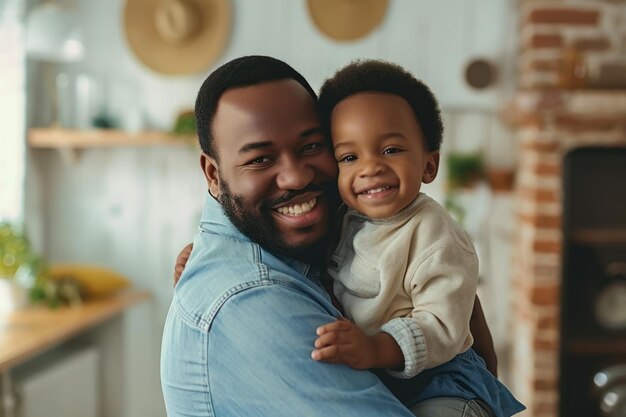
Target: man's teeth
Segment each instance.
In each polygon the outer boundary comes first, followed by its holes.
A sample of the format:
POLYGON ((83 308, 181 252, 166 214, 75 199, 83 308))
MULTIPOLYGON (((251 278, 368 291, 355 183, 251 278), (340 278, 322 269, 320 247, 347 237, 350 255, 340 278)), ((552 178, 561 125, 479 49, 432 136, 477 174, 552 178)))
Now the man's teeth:
POLYGON ((372 194, 380 192, 387 190, 391 188, 390 186, 382 186, 384 187, 380 187, 372 189, 367 190, 361 193, 364 194, 372 194))
POLYGON ((317 202, 317 198, 313 198, 307 202, 299 204, 295 204, 290 206, 285 206, 279 207, 275 210, 283 214, 290 215, 301 215, 311 211, 315 207, 317 202))

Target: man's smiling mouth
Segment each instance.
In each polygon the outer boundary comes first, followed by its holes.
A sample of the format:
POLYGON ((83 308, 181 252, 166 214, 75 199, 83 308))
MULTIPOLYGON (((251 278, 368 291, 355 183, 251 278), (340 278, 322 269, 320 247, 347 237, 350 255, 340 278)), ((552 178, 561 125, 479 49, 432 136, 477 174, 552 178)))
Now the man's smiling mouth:
POLYGON ((275 209, 278 212, 285 215, 295 216, 299 216, 307 213, 313 210, 317 204, 317 197, 313 197, 313 198, 306 202, 291 205, 287 206, 282 206, 275 209))

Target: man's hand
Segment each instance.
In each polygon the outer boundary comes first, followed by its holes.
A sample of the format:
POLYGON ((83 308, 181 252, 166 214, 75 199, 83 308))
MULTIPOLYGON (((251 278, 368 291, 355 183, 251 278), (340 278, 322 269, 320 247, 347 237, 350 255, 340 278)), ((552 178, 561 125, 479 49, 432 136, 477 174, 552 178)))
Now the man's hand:
POLYGON ((190 255, 193 248, 193 244, 191 243, 185 246, 178 256, 176 262, 174 274, 174 287, 177 284, 183 272, 190 255))
POLYGON ((497 358, 491 334, 487 325, 479 298, 476 296, 473 310, 470 321, 470 330, 474 338, 474 343, 472 347, 485 362, 488 370, 495 376, 497 377, 497 358))
POLYGON ((315 349, 310 356, 315 360, 331 363, 341 363, 356 369, 383 368, 397 368, 403 366, 404 358, 402 352, 393 338, 384 332, 371 336, 366 334, 352 322, 346 319, 340 319, 334 322, 319 327, 316 332, 318 336, 314 343, 315 349))

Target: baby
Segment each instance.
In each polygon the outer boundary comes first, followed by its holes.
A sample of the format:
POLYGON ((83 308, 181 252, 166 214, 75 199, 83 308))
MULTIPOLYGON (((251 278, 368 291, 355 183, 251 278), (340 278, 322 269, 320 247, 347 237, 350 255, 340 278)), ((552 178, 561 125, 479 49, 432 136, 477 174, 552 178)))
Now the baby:
POLYGON ((487 369, 483 361, 471 348, 473 341, 469 325, 478 279, 478 260, 470 239, 440 205, 420 191, 421 183, 431 183, 437 176, 443 128, 438 103, 429 88, 397 65, 379 61, 359 61, 346 66, 324 83, 320 92, 321 119, 331 137, 339 171, 338 185, 341 196, 348 209, 344 218, 340 240, 330 260, 328 273, 334 280, 334 292, 350 320, 340 320, 318 328, 312 359, 333 363, 342 363, 358 369, 387 368, 387 375, 381 375, 389 387, 417 415, 440 416, 510 416, 525 409, 487 369))

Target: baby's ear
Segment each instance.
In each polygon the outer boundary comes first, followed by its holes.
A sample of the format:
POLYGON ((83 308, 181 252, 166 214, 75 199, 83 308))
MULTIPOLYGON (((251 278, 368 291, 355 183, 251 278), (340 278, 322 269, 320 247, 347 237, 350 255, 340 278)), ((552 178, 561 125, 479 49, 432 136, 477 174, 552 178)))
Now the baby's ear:
POLYGON ((438 171, 440 156, 439 150, 434 152, 427 153, 427 158, 425 162, 425 165, 422 178, 422 182, 425 184, 431 183, 435 179, 438 171))

